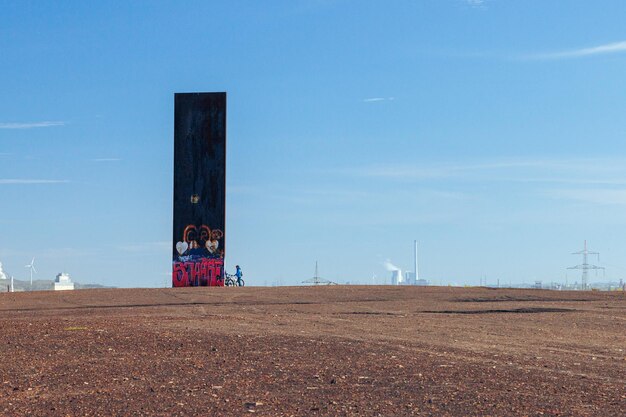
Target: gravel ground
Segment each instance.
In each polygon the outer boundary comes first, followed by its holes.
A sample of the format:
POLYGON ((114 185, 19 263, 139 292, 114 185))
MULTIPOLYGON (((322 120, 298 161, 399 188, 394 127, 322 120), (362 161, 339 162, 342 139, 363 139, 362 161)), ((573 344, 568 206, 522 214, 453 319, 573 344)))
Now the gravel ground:
POLYGON ((330 287, 134 289, 17 293, 0 293, 0 415, 85 415, 183 415, 354 416, 431 415, 554 416, 626 416, 626 293, 607 293, 475 288, 334 286, 330 287))

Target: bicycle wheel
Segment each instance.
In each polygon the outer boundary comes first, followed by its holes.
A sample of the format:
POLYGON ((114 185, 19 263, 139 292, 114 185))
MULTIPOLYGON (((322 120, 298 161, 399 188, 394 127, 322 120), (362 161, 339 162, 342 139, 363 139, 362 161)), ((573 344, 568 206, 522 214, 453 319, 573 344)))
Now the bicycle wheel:
POLYGON ((239 286, 243 287, 244 285, 245 287, 245 282, 243 278, 242 279, 241 277, 239 286))

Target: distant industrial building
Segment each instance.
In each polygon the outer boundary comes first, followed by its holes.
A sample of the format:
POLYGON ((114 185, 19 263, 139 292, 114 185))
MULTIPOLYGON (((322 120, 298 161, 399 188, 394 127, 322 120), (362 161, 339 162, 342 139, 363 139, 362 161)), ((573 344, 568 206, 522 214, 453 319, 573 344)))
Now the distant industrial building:
POLYGON ((2 262, 0 262, 0 280, 4 281, 8 280, 8 277, 4 271, 3 268, 2 262))
POLYGON ((413 271, 407 271, 403 274, 399 268, 392 270, 391 281, 391 285, 411 285, 424 286, 429 285, 428 281, 424 279, 419 279, 417 256, 417 242, 415 239, 414 244, 414 267, 413 271))
POLYGON ((399 269, 391 271, 392 275, 391 276, 391 285, 403 285, 404 281, 401 270, 399 269))
POLYGON ((59 273, 56 277, 54 283, 54 289, 55 291, 64 290, 74 290, 74 284, 71 280, 69 274, 65 273, 59 273))
POLYGON ((12 292, 13 290, 13 277, 9 278, 9 277, 4 270, 3 267, 2 263, 0 261, 0 292, 12 292))

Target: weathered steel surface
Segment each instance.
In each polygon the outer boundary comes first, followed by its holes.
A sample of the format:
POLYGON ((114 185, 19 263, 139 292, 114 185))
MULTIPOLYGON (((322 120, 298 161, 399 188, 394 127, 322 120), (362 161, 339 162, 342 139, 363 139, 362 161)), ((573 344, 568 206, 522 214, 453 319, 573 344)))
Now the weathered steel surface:
POLYGON ((226 136, 226 93, 175 93, 174 160, 173 279, 173 286, 200 286, 223 285, 225 245, 225 202, 226 136))

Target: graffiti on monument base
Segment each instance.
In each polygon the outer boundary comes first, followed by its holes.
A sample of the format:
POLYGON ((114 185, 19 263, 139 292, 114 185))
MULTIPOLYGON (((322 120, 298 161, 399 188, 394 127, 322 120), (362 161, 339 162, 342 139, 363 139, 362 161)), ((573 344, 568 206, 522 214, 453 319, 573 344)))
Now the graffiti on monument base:
POLYGON ((223 259, 213 259, 201 258, 194 260, 190 259, 183 261, 175 261, 173 264, 173 287, 199 286, 224 286, 223 269, 223 259))
POLYGON ((184 230, 181 241, 175 243, 173 265, 173 287, 198 286, 224 286, 224 260, 223 241, 224 233, 218 229, 211 230, 208 226, 204 225, 198 227, 194 225, 188 225, 184 230))

